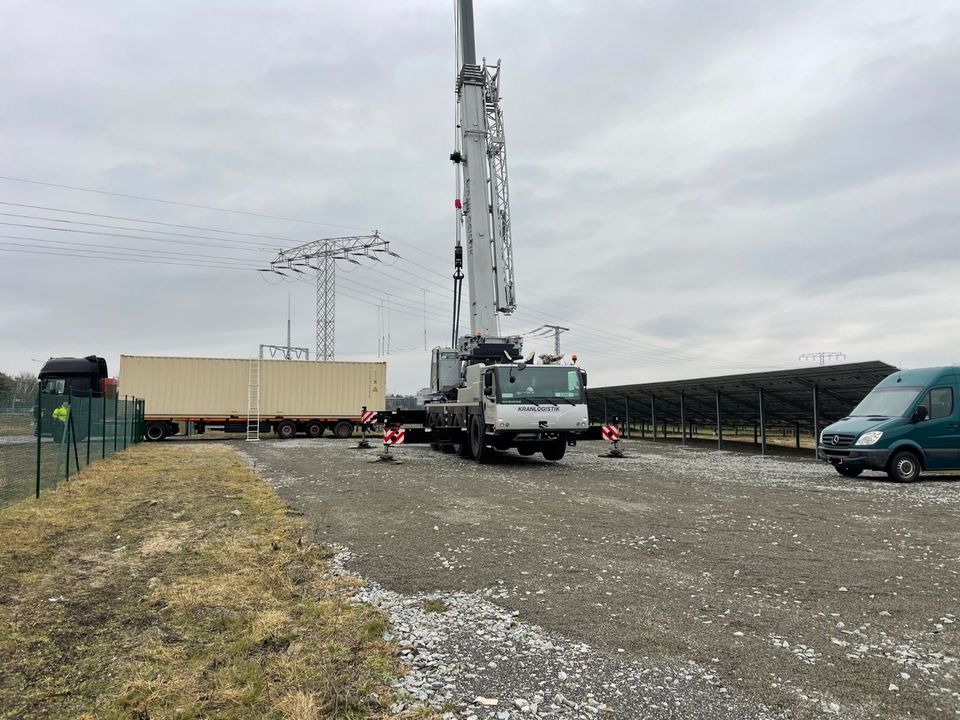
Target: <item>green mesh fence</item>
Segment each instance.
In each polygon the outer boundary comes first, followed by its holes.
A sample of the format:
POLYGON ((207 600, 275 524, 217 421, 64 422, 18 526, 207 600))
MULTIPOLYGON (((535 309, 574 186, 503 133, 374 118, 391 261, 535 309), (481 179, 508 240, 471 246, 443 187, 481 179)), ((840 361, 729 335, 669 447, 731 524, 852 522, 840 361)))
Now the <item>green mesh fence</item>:
POLYGON ((52 489, 88 465, 141 440, 143 402, 133 397, 104 398, 95 396, 91 393, 76 395, 47 394, 38 392, 27 396, 15 393, 0 393, 0 506, 52 489))

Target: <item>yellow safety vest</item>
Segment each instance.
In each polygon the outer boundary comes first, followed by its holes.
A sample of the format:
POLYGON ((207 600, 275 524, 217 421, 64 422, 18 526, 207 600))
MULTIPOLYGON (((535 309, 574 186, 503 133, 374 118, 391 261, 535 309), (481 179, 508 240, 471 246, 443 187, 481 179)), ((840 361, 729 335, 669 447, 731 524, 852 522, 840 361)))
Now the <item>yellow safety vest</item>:
POLYGON ((63 423, 66 423, 69 410, 68 408, 61 406, 55 409, 52 414, 55 419, 63 423))

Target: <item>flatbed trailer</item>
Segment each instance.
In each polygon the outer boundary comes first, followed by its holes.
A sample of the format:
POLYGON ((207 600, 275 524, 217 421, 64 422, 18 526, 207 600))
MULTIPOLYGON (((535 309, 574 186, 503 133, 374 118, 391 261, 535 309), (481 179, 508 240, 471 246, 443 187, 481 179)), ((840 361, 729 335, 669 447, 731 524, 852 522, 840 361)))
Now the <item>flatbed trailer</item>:
MULTIPOLYGON (((328 431, 335 437, 344 438, 352 436, 356 427, 360 425, 360 414, 346 416, 295 416, 283 415, 269 418, 261 416, 260 421, 259 432, 263 434, 272 432, 282 439, 288 439, 300 434, 310 438, 318 438, 328 431)), ((245 433, 249 430, 247 417, 234 415, 225 417, 182 415, 159 415, 146 413, 144 417, 144 438, 153 441, 184 432, 189 424, 191 433, 202 434, 209 430, 231 433, 245 433)))

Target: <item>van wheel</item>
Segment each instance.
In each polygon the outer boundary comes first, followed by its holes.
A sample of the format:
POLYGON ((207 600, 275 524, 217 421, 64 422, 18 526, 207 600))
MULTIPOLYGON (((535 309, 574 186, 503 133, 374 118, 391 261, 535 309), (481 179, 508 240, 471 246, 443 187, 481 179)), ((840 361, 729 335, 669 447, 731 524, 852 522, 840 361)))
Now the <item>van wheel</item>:
POLYGON ((296 434, 296 426, 294 422, 290 421, 283 421, 278 424, 275 429, 275 434, 281 439, 292 439, 296 434))
POLYGON ((912 482, 918 479, 920 472, 920 463, 916 454, 910 451, 902 451, 895 454, 889 462, 887 471, 890 478, 895 481, 900 482, 912 482))
POLYGON ((316 422, 308 422, 305 427, 305 433, 308 438, 316 439, 321 437, 324 431, 324 427, 322 423, 316 422))
POLYGON ((837 472, 841 475, 845 477, 855 478, 861 475, 863 468, 856 468, 848 467, 841 465, 836 465, 835 468, 837 472))
POLYGON ((162 440, 167 436, 165 423, 150 422, 145 425, 143 432, 145 439, 149 441, 158 441, 162 440))

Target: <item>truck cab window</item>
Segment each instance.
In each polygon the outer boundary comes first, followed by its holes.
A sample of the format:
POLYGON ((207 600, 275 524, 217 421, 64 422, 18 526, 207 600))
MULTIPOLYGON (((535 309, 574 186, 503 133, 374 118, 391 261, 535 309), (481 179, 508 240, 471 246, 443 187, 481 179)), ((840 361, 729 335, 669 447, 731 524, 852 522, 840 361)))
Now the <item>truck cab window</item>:
POLYGON ((65 379, 47 379, 43 388, 43 392, 47 394, 63 394, 65 389, 65 379))
POLYGON ((950 417, 953 413, 953 396, 952 389, 948 387, 946 388, 936 388, 931 390, 928 394, 923 404, 926 404, 929 410, 929 419, 933 420, 943 418, 950 417))

